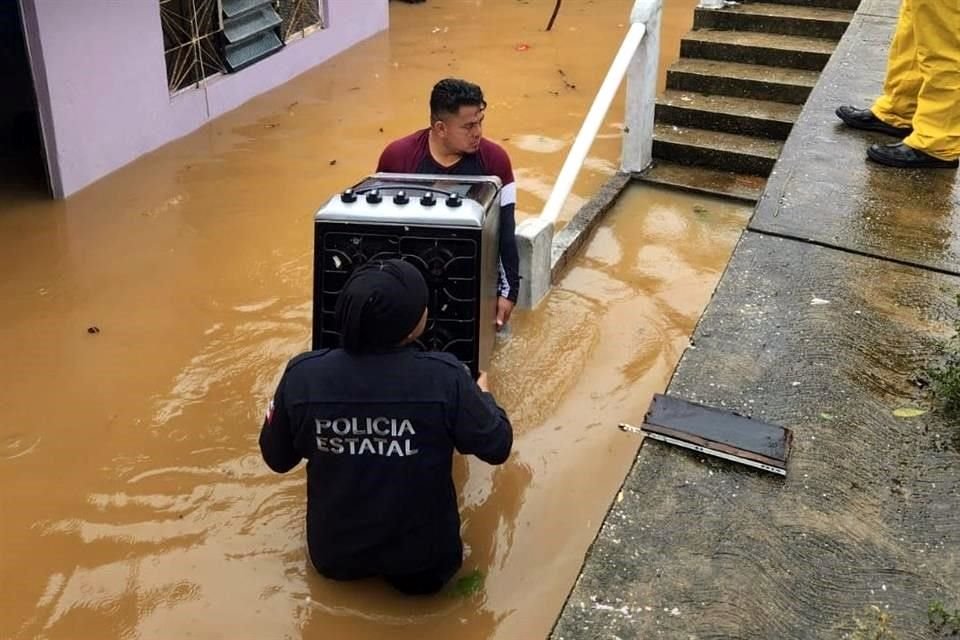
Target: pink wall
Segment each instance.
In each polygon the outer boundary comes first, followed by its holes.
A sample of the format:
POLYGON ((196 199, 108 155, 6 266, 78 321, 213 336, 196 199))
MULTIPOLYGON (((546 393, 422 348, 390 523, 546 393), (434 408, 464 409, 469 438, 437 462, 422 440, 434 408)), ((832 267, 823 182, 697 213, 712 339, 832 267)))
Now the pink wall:
POLYGON ((21 0, 54 196, 65 197, 145 153, 198 128, 203 123, 288 80, 388 26, 387 0, 326 0, 330 27, 291 44, 276 54, 241 71, 211 80, 205 87, 170 96, 168 92, 158 0, 21 0))

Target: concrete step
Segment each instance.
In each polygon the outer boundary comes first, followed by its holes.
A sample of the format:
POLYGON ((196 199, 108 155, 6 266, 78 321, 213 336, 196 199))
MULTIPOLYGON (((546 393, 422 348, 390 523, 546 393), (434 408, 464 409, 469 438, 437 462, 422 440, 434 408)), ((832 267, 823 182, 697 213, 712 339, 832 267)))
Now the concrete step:
POLYGON ((748 31, 730 31, 703 29, 691 31, 682 38, 680 56, 687 58, 696 58, 819 71, 824 67, 837 43, 828 39, 752 32, 748 31))
POLYGON ((668 69, 666 85, 669 90, 696 91, 711 94, 763 100, 775 100, 779 102, 802 105, 815 85, 819 76, 818 72, 795 69, 784 69, 762 65, 753 65, 722 61, 689 58, 679 60, 668 69))
POLYGON ((726 197, 753 203, 758 201, 766 182, 765 178, 760 176, 736 173, 703 167, 684 165, 662 160, 655 160, 653 166, 635 177, 650 183, 688 191, 716 196, 726 197))
POLYGON ((755 175, 766 176, 770 174, 782 148, 781 142, 768 139, 666 124, 657 122, 654 127, 653 157, 681 164, 700 166, 755 175))
POLYGON ((784 5, 788 5, 810 7, 820 7, 840 9, 855 11, 859 6, 861 0, 766 0, 766 2, 784 5))
POLYGON ((802 108, 797 105, 724 96, 707 95, 702 93, 668 90, 657 100, 655 121, 668 124, 781 140, 786 139, 802 108))
POLYGON ((715 29, 745 31, 824 38, 839 41, 853 17, 854 13, 848 10, 806 6, 775 4, 764 2, 752 2, 728 6, 721 9, 696 8, 694 22, 694 29, 715 29))

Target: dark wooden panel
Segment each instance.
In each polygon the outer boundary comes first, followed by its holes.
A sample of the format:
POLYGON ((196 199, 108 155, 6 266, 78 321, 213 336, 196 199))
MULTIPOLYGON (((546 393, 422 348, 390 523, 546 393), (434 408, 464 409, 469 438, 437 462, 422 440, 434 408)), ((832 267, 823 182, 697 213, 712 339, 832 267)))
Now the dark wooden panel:
POLYGON ((695 403, 679 398, 656 394, 645 418, 644 430, 656 432, 695 443, 708 448, 714 448, 732 455, 742 455, 768 464, 785 465, 793 435, 788 429, 738 414, 695 403))

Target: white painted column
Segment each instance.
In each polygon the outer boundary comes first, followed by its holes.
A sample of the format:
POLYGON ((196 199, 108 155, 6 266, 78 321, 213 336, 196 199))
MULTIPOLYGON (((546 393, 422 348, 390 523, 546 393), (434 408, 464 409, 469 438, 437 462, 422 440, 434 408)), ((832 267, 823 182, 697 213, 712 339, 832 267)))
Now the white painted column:
POLYGON ((623 137, 622 154, 622 169, 627 172, 639 172, 647 168, 652 161, 652 143, 654 123, 654 115, 657 93, 657 75, 659 66, 660 28, 662 9, 662 0, 639 0, 635 3, 630 22, 646 24, 646 34, 635 54, 627 71, 625 122, 626 130, 623 137))
POLYGON ((527 219, 518 224, 516 230, 519 258, 519 268, 521 276, 518 304, 521 308, 533 308, 549 291, 551 285, 552 253, 554 230, 554 224, 539 217, 527 219))

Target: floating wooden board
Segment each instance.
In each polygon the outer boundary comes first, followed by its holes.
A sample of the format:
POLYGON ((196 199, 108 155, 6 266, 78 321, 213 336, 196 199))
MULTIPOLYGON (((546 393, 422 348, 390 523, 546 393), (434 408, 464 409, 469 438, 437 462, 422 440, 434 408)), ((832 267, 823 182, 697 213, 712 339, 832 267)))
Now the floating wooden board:
POLYGON ((675 397, 658 394, 653 399, 640 430, 648 437, 717 457, 747 465, 784 476, 792 442, 792 430, 727 411, 694 403, 675 397))

